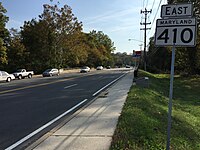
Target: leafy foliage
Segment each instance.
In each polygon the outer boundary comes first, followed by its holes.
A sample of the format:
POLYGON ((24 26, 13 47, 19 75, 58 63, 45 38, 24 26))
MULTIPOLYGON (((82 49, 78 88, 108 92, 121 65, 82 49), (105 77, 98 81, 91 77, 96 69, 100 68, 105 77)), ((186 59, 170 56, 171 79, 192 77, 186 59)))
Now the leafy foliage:
POLYGON ((10 33, 11 35, 9 44, 8 49, 7 56, 8 54, 8 61, 7 70, 11 71, 16 70, 18 68, 25 68, 28 67, 24 64, 26 64, 26 60, 25 59, 27 58, 28 54, 26 51, 24 44, 22 42, 21 36, 19 32, 15 29, 11 28, 13 29, 10 29, 10 33), (17 68, 16 67, 17 65, 17 68))
POLYGON ((126 65, 131 65, 129 66, 133 65, 131 66, 135 65, 133 61, 132 55, 128 55, 127 53, 121 53, 117 52, 119 53, 113 54, 114 64, 115 66, 120 67, 124 67, 126 65))
MULTIPOLYGON (((175 71, 177 72, 185 75, 185 74, 189 75, 194 74, 200 74, 200 26, 200 1, 198 0, 191 0, 194 6, 194 15, 197 19, 198 24, 197 29, 198 32, 197 37, 196 46, 194 47, 188 47, 176 48, 175 71)), ((161 47, 156 48, 154 45, 154 40, 152 37, 150 40, 150 45, 148 54, 148 58, 149 62, 148 61, 149 69, 150 71, 163 72, 167 72, 170 70, 171 58, 170 60, 171 54, 171 48, 169 47, 159 48, 161 47)), ((185 0, 168 0, 169 5, 170 4, 179 3, 186 3, 189 1, 185 0)))
POLYGON ((6 24, 8 20, 8 18, 9 17, 5 16, 5 14, 7 11, 2 5, 1 1, 0 4, 0 68, 3 68, 3 65, 7 64, 8 60, 7 62, 7 53, 6 42, 8 39, 8 35, 9 35, 8 31, 5 27, 6 24))
MULTIPOLYGON (((25 21, 19 32, 15 29, 10 29, 10 34, 9 43, 5 46, 4 38, 6 38, 5 34, 1 34, 0 39, 0 62, 5 64, 8 63, 7 65, 3 65, 7 71, 13 71, 19 68, 24 68, 32 70, 36 73, 40 73, 44 70, 48 68, 56 68, 75 67, 84 65, 88 65, 92 67, 96 67, 98 65, 111 65, 113 59, 111 54, 115 49, 114 44, 110 38, 105 34, 101 31, 94 31, 94 30, 89 33, 82 33, 82 22, 79 22, 72 12, 72 8, 65 4, 61 9, 56 5, 52 5, 45 4, 43 12, 38 19, 33 19, 29 21, 25 21), (6 52, 7 48, 9 50, 6 52)), ((0 25, 0 30, 5 27, 5 23, 7 22, 7 18, 2 14, 7 11, 0 6, 2 21, 0 25)), ((1 33, 6 33, 6 28, 3 32, 1 33)))
POLYGON ((106 35, 101 31, 96 32, 98 31, 93 30, 88 34, 86 35, 88 40, 87 39, 87 44, 88 44, 90 49, 88 51, 88 59, 87 63, 91 65, 93 64, 94 66, 103 65, 109 65, 111 57, 111 53, 115 50, 114 44, 108 36, 106 35))
POLYGON ((52 6, 45 4, 43 13, 39 17, 39 21, 32 19, 31 21, 25 22, 21 32, 24 45, 29 52, 29 61, 33 69, 40 72, 45 69, 49 67, 53 67, 60 68, 66 63, 68 55, 70 55, 70 49, 72 37, 74 41, 76 41, 77 35, 81 34, 82 24, 78 22, 77 18, 72 14, 72 10, 69 6, 65 5, 63 8, 59 9, 56 5, 52 6))

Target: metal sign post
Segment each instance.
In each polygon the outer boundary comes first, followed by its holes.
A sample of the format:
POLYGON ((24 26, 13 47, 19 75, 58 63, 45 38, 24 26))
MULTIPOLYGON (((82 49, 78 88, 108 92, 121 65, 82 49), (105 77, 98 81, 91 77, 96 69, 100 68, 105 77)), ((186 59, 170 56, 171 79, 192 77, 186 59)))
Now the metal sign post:
POLYGON ((172 53, 171 68, 170 83, 170 90, 169 97, 168 112, 168 120, 167 135, 167 143, 166 150, 169 150, 170 148, 170 140, 171 124, 172 109, 172 105, 173 91, 173 85, 174 75, 174 71, 175 55, 175 45, 173 45, 172 49, 172 53))

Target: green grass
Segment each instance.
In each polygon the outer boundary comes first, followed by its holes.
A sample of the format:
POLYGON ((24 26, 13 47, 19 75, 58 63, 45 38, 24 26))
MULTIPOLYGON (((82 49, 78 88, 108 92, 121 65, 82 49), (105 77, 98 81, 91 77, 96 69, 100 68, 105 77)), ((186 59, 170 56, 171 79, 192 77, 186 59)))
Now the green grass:
MULTIPOLYGON (((139 76, 148 76, 150 83, 149 88, 144 88, 134 85, 132 86, 118 122, 110 149, 111 150, 163 150, 166 148, 167 130, 167 115, 168 111, 169 91, 169 75, 163 74, 152 74, 139 70, 139 76)), ((200 77, 196 77, 184 78, 179 76, 175 76, 174 81, 173 103, 172 116, 171 143, 171 150, 200 150, 200 77)))

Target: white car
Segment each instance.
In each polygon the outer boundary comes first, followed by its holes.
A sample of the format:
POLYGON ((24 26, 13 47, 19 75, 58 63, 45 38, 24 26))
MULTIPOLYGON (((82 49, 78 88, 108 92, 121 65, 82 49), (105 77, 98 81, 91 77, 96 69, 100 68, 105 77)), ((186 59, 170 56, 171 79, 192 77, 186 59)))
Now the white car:
POLYGON ((8 73, 4 71, 0 71, 0 81, 3 81, 10 82, 10 81, 15 79, 15 76, 12 74, 8 74, 8 73))
POLYGON ((90 72, 90 68, 87 66, 85 66, 81 68, 80 73, 85 73, 90 72))
POLYGON ((95 69, 98 70, 103 70, 103 66, 99 66, 95 69))

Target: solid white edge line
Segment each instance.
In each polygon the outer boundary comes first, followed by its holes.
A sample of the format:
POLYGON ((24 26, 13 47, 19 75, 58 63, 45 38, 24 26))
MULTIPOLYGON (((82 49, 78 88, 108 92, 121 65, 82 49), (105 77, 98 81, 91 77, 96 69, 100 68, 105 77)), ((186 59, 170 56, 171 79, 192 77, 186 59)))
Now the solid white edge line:
POLYGON ((91 96, 96 96, 98 94, 103 90, 113 83, 115 82, 125 75, 127 72, 124 74, 123 74, 119 77, 108 84, 102 88, 100 89, 91 96))
POLYGON ((66 89, 77 85, 79 84, 74 84, 72 85, 70 85, 63 88, 66 89))
POLYGON ((7 148, 4 150, 11 150, 15 148, 27 140, 41 131, 52 124, 58 120, 72 111, 82 104, 88 100, 89 99, 86 99, 84 100, 70 109, 54 119, 43 126, 39 128, 25 137, 20 140, 7 148))

